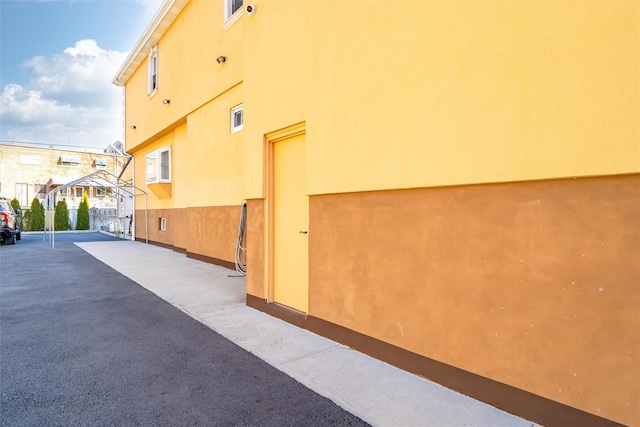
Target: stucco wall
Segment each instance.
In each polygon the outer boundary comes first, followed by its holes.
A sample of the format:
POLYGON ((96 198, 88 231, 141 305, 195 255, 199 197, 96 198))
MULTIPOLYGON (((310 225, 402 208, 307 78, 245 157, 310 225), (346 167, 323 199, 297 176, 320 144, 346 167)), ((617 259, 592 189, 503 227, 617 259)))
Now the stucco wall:
POLYGON ((159 90, 153 97, 146 96, 147 66, 144 61, 126 84, 126 146, 136 154, 136 185, 144 184, 144 155, 162 146, 172 146, 172 183, 152 186, 148 204, 154 215, 173 214, 166 233, 149 238, 202 256, 229 261, 241 200, 249 199, 247 294, 268 299, 270 164, 265 136, 297 123, 306 123, 305 191, 310 197, 310 315, 419 354, 606 418, 633 425, 638 424, 638 310, 638 174, 640 170, 640 3, 636 1, 559 2, 542 0, 524 2, 486 1, 373 2, 360 0, 294 2, 283 0, 261 1, 256 15, 242 17, 227 30, 222 29, 222 1, 191 0, 159 41, 159 90), (244 131, 229 133, 230 108, 244 102, 244 131), (177 236, 176 221, 186 225, 186 234, 177 236), (219 54, 228 57, 222 65, 214 61, 219 54))
MULTIPOLYGON (((152 209, 148 210, 149 225, 148 234, 150 241, 207 261, 222 264, 228 267, 235 262, 235 252, 241 206, 213 206, 209 207, 182 208, 178 209, 152 209), (159 230, 159 221, 162 217, 166 218, 167 230, 163 231, 159 230)), ((136 240, 145 240, 145 210, 136 210, 136 240)))
POLYGON ((143 209, 136 209, 134 221, 135 231, 135 236, 136 240, 145 241, 146 237, 152 243, 160 244, 167 247, 174 247, 174 232, 176 228, 176 224, 174 220, 172 209, 150 209, 146 211, 143 209), (166 231, 161 231, 159 224, 160 218, 166 218, 166 231))
POLYGON ((307 193, 317 194, 614 174, 640 171, 640 100, 639 95, 640 1, 591 1, 587 2, 423 1, 404 2, 322 1, 298 2, 273 0, 260 5, 258 14, 243 19, 245 40, 244 91, 248 122, 245 126, 247 198, 264 197, 264 134, 304 120, 307 125, 307 193))
POLYGON ((258 199, 247 201, 246 251, 247 279, 247 294, 255 296, 261 299, 267 299, 267 285, 265 272, 266 268, 266 259, 267 247, 266 249, 265 207, 264 200, 258 199))
POLYGON ((242 81, 243 69, 242 20, 226 30, 222 30, 223 10, 221 1, 203 1, 193 0, 188 2, 180 14, 157 43, 158 49, 158 90, 153 96, 148 96, 148 69, 147 58, 143 61, 126 83, 125 109, 126 113, 125 124, 126 146, 129 152, 136 151, 172 123, 179 121, 193 111, 242 81), (216 63, 216 58, 221 55, 227 56, 227 61, 222 64, 216 63), (163 99, 170 99, 170 104, 163 104, 163 99), (130 125, 136 125, 136 130, 130 129, 130 125))
POLYGON ((637 425, 639 420, 640 372, 640 258, 640 214, 640 175, 611 178, 594 178, 319 196, 310 198, 310 289, 309 314, 439 361, 624 424, 637 425))
POLYGON ((241 206, 218 206, 214 207, 205 207, 191 208, 187 209, 188 213, 188 222, 185 224, 188 241, 186 246, 187 252, 226 261, 232 264, 235 260, 235 252, 240 214, 241 206))

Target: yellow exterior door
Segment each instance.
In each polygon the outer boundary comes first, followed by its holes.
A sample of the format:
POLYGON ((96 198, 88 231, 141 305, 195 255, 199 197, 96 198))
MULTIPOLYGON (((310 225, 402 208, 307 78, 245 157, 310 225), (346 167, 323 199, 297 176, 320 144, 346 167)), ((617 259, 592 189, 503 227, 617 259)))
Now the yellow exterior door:
POLYGON ((308 219, 309 215, 308 198, 305 194, 305 134, 275 142, 273 148, 273 297, 275 302, 306 313, 308 312, 308 219))

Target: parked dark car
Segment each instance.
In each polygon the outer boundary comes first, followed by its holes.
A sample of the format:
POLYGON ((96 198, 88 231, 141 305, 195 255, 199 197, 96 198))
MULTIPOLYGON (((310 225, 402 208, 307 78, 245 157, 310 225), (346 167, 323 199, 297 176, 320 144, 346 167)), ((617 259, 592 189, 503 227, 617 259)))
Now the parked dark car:
POLYGON ((21 219, 12 207, 8 199, 0 197, 0 239, 3 244, 15 244, 16 240, 21 240, 21 219))

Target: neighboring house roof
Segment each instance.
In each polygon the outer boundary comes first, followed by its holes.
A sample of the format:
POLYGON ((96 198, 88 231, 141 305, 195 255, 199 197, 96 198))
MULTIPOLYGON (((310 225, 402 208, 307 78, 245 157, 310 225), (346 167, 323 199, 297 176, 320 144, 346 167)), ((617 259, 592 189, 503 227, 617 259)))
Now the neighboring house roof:
POLYGON ((71 146, 42 143, 16 142, 12 141, 2 140, 0 143, 0 147, 7 147, 11 148, 20 147, 32 149, 41 152, 53 150, 57 152, 82 153, 101 154, 114 154, 106 151, 106 150, 113 145, 122 145, 122 141, 116 141, 108 146, 107 148, 103 148, 84 146, 71 146))
POLYGON ((124 86, 133 73, 147 56, 151 48, 155 45, 185 6, 189 0, 164 0, 162 4, 140 39, 123 64, 112 81, 113 85, 124 86))

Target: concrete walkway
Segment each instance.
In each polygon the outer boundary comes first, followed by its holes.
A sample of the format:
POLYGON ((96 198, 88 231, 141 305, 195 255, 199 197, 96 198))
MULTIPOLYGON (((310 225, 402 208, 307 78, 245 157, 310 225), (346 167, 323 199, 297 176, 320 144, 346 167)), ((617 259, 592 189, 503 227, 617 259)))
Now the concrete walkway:
POLYGON ((375 426, 534 426, 535 424, 443 387, 327 339, 245 306, 245 278, 233 277, 235 271, 190 259, 183 255, 167 249, 130 241, 86 242, 76 244, 98 259, 248 351, 365 421, 375 426))

